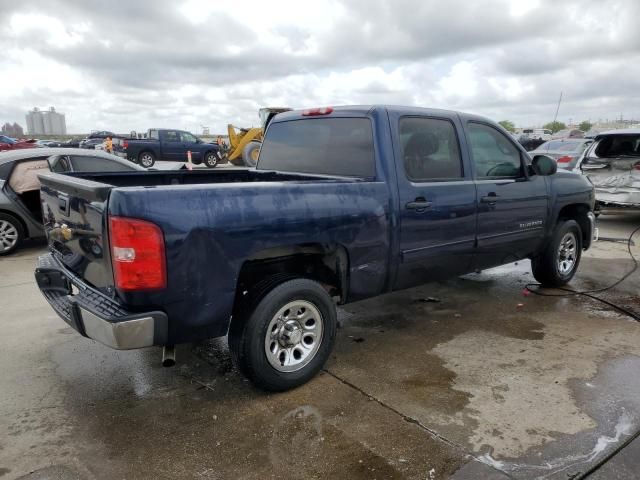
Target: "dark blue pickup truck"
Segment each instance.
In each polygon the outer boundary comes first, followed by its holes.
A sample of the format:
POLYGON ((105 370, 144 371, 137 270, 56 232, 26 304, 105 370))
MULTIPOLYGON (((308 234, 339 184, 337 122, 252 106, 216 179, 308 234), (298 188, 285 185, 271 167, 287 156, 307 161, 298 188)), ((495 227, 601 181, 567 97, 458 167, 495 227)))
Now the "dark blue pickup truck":
POLYGON ((187 152, 191 152, 192 163, 197 164, 203 163, 210 168, 217 166, 221 159, 218 144, 208 143, 203 141, 194 135, 186 131, 170 129, 149 129, 146 139, 125 139, 121 141, 122 151, 128 159, 147 168, 152 167, 157 160, 187 162, 187 152))
POLYGON ((43 174, 41 194, 50 253, 40 257, 35 275, 41 291, 59 315, 80 333, 119 350, 159 345, 169 351, 177 343, 228 335, 230 349, 241 370, 259 387, 282 391, 307 381, 318 372, 330 354, 336 332, 336 305, 530 257, 535 277, 545 286, 562 286, 574 276, 583 250, 590 246, 594 228, 594 187, 581 175, 556 171, 556 164, 546 156, 531 158, 501 127, 484 118, 455 112, 417 108, 376 106, 313 109, 279 114, 268 127, 256 170, 43 174))

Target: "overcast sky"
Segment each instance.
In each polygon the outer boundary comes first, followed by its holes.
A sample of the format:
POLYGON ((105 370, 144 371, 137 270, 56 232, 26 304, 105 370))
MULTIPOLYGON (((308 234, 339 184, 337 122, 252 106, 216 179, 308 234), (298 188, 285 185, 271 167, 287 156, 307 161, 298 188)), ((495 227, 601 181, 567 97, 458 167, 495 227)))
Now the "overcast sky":
POLYGON ((444 0, 331 0, 327 1, 125 0, 0 0, 0 123, 17 121, 24 126, 27 109, 53 106, 65 114, 69 133, 108 128, 121 133, 153 127, 183 128, 200 133, 203 125, 215 132, 225 132, 227 122, 245 126, 258 125, 257 109, 263 106, 305 107, 326 105, 387 103, 447 108, 478 113, 497 120, 510 119, 520 126, 537 126, 552 119, 560 91, 565 93, 559 116, 561 121, 640 116, 640 0, 444 0))

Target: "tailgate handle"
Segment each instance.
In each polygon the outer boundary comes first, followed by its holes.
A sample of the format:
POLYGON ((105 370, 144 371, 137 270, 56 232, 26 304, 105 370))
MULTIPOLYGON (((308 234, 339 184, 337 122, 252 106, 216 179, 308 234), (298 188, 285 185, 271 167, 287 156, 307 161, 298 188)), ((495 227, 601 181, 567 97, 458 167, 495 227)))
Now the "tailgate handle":
POLYGON ((69 215, 69 200, 68 196, 64 195, 59 195, 58 198, 58 207, 60 211, 66 215, 69 215))

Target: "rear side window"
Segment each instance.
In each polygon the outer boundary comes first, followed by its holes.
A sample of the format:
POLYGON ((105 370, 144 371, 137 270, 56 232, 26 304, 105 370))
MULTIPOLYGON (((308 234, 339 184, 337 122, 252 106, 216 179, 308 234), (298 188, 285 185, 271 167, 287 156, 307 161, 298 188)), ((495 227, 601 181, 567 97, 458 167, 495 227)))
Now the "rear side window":
POLYGON ((413 181, 422 181, 452 179, 458 179, 463 177, 463 172, 459 147, 454 125, 449 120, 430 118, 405 117, 400 120, 399 127, 404 166, 407 177, 413 181))
POLYGON ((87 172, 100 172, 123 171, 135 170, 135 168, 123 163, 112 160, 99 157, 83 156, 72 156, 70 158, 74 171, 87 172))
POLYGON ((322 118, 290 121, 270 124, 269 128, 260 152, 258 167, 261 170, 277 170, 291 172, 370 178, 375 176, 375 166, 372 129, 370 120, 366 118, 322 118))
POLYGON ((174 131, 165 131, 163 135, 163 140, 166 142, 180 142, 180 138, 178 132, 174 131))

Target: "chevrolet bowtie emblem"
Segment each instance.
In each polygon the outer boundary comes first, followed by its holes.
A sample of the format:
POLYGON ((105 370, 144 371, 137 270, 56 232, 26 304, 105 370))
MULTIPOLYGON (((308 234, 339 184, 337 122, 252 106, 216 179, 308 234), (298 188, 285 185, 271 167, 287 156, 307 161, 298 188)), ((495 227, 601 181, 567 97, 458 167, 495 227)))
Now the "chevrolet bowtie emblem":
POLYGON ((73 230, 65 224, 60 225, 60 230, 63 238, 68 241, 69 239, 70 241, 73 236, 73 230))

